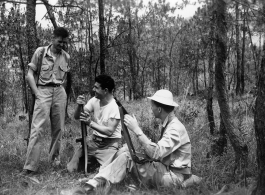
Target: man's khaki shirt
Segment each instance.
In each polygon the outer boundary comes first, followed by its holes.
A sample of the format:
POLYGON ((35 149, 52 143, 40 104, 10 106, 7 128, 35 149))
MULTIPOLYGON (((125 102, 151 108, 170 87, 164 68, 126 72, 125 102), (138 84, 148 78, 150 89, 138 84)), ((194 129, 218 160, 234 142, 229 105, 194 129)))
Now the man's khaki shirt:
MULTIPOLYGON (((59 84, 63 84, 63 81, 64 83, 66 77, 66 73, 69 72, 69 63, 70 57, 68 53, 63 50, 55 57, 51 55, 50 50, 51 45, 44 47, 45 48, 44 54, 42 62, 41 70, 40 72, 38 84, 43 85, 50 83, 59 84)), ((38 60, 40 57, 41 51, 43 47, 39 47, 35 52, 28 66, 35 72, 37 69, 38 60)))
POLYGON ((191 145, 189 137, 187 132, 183 124, 176 117, 172 111, 163 122, 163 127, 166 127, 163 134, 161 139, 157 143, 151 142, 145 146, 145 151, 148 156, 152 158, 161 162, 167 166, 179 168, 191 168, 191 145))

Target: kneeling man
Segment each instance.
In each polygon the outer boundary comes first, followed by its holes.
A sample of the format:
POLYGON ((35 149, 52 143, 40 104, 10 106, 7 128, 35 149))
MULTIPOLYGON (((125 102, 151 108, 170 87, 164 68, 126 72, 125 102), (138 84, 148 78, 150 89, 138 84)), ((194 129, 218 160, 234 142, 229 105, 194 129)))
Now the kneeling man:
MULTIPOLYGON (((98 161, 100 165, 103 165, 107 160, 112 158, 118 150, 120 138, 121 138, 121 132, 120 115, 118 106, 113 96, 113 91, 115 87, 114 80, 110 76, 106 75, 100 75, 95 78, 95 83, 93 89, 95 93, 94 97, 90 99, 84 107, 84 112, 81 112, 81 107, 85 104, 85 100, 84 96, 79 96, 77 99, 77 103, 78 105, 75 111, 74 118, 84 122, 93 130, 92 140, 87 143, 88 147, 88 159, 94 158, 98 161)), ((78 169, 79 160, 82 156, 83 152, 81 146, 75 153, 71 161, 67 165, 68 172, 72 172, 78 169)))

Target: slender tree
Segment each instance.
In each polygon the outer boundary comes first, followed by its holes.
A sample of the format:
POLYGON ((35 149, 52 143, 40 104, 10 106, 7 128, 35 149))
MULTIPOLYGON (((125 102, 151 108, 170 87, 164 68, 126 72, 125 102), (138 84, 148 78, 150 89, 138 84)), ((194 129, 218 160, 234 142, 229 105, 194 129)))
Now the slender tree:
POLYGON ((214 80, 214 40, 214 30, 215 18, 215 14, 212 14, 211 16, 211 20, 210 22, 211 26, 209 34, 210 45, 209 52, 209 62, 208 66, 209 78, 209 82, 207 98, 207 114, 209 123, 210 131, 211 135, 214 135, 215 129, 214 115, 213 108, 213 98, 214 80))
POLYGON ((35 19, 36 17, 36 0, 27 0, 26 18, 27 24, 27 29, 28 47, 28 61, 30 62, 33 55, 36 49, 38 44, 37 43, 37 35, 35 19))
POLYGON ((226 89, 226 86, 224 72, 225 64, 227 56, 226 52, 227 48, 226 44, 227 40, 226 15, 225 17, 227 6, 226 1, 222 0, 215 0, 216 25, 216 52, 215 83, 217 95, 217 98, 220 109, 221 119, 223 122, 229 138, 233 148, 235 152, 236 161, 235 170, 237 169, 244 172, 247 164, 248 148, 243 138, 238 130, 233 126, 232 119, 229 107, 226 89))
MULTIPOLYGON (((33 55, 36 49, 38 44, 37 41, 37 35, 35 19, 36 15, 36 0, 27 0, 26 17, 27 38, 28 42, 27 41, 28 49, 28 62, 30 62, 33 55)), ((31 104, 32 100, 31 96, 31 92, 29 90, 28 97, 28 110, 31 110, 33 105, 31 104)), ((31 117, 30 111, 29 113, 28 111, 29 117, 31 117)), ((29 125, 31 125, 30 123, 29 125)))
MULTIPOLYGON (((264 40, 263 47, 263 53, 260 70, 259 69, 258 87, 258 91, 255 106, 254 120, 255 134, 256 139, 257 143, 257 150, 256 148, 257 156, 258 169, 257 174, 258 172, 257 183, 256 188, 253 190, 252 195, 264 195, 265 193, 265 149, 264 151, 265 145, 265 106, 264 102, 265 96, 265 47, 265 42, 264 40)), ((265 5, 264 1, 262 1, 263 5, 263 17, 265 13, 265 5)))
MULTIPOLYGON (((258 87, 258 92, 255 105, 254 123, 256 140, 257 142, 257 150, 258 176, 257 185, 253 192, 252 191, 252 195, 264 195, 265 193, 265 149, 264 151, 265 145, 265 106, 264 102, 265 96, 265 56, 264 54, 262 58, 261 67, 259 72, 258 87)), ((264 41, 263 48, 264 53, 265 51, 265 43, 264 41)))
POLYGON ((245 61, 246 45, 246 12, 247 14, 246 8, 244 8, 243 15, 243 22, 242 29, 243 33, 242 40, 242 51, 241 64, 240 69, 241 67, 240 75, 241 79, 240 77, 241 85, 240 90, 240 94, 243 94, 244 93, 245 85, 245 61))
POLYGON ((106 54, 105 47, 105 33, 104 16, 104 0, 98 0, 99 16, 99 32, 100 48, 100 73, 103 74, 105 73, 105 52, 106 54))
POLYGON ((239 36, 240 38, 239 17, 239 3, 240 2, 236 1, 235 9, 236 15, 236 23, 235 27, 236 31, 236 42, 235 46, 236 52, 236 94, 238 95, 240 93, 241 85, 241 78, 240 73, 241 69, 240 64, 241 59, 240 48, 240 41, 239 36))

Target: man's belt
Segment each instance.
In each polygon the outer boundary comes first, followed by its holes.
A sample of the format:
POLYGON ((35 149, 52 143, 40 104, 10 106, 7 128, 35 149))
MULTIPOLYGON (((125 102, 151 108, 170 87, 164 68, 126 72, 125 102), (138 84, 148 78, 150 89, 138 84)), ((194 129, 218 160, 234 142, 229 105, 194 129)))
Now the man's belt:
POLYGON ((103 142, 107 142, 118 141, 121 139, 119 138, 106 138, 98 136, 94 134, 93 135, 93 139, 94 141, 103 142))
POLYGON ((59 87, 62 85, 60 84, 52 83, 48 83, 44 85, 40 84, 36 85, 38 86, 49 87, 59 87))

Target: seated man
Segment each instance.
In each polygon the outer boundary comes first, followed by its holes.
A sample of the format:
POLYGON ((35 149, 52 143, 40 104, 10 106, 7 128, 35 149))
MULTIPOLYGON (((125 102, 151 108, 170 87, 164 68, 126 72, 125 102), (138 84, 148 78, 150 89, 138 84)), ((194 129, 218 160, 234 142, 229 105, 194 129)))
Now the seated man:
POLYGON ((119 150, 119 155, 109 164, 103 167, 95 177, 84 184, 83 188, 79 189, 85 193, 92 191, 97 187, 112 184, 116 184, 124 179, 128 170, 130 171, 134 168, 138 169, 139 177, 142 183, 156 187, 167 187, 175 185, 176 186, 186 187, 192 184, 201 182, 201 178, 191 174, 191 143, 187 132, 184 126, 174 114, 174 108, 178 106, 178 104, 174 102, 172 93, 167 90, 158 90, 151 98, 150 96, 152 110, 155 117, 160 119, 162 123, 162 127, 160 139, 157 143, 150 141, 138 125, 136 118, 126 114, 124 122, 127 127, 136 134, 143 147, 145 154, 153 160, 140 164, 135 164, 132 160, 128 150, 119 150))
MULTIPOLYGON (((84 96, 79 96, 77 99, 77 103, 78 105, 75 111, 74 118, 84 122, 93 130, 92 140, 86 144, 88 144, 88 159, 94 156, 100 165, 101 165, 110 158, 112 158, 118 150, 119 143, 121 136, 121 129, 119 109, 114 98, 113 97, 112 93, 115 87, 114 80, 110 76, 104 75, 100 75, 95 78, 95 83, 93 89, 95 93, 94 97, 90 99, 84 107, 84 112, 81 112, 81 107, 85 104, 85 100, 84 96)), ((78 168, 79 160, 82 156, 83 152, 81 146, 75 153, 71 161, 67 165, 68 172, 72 172, 78 168)))

